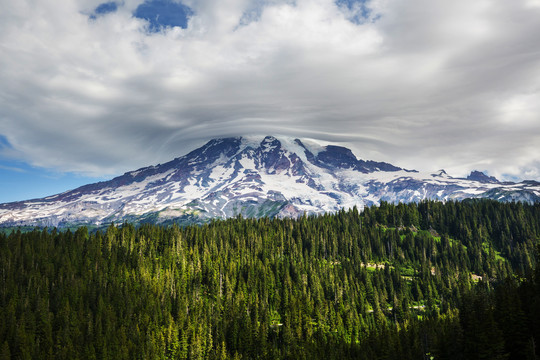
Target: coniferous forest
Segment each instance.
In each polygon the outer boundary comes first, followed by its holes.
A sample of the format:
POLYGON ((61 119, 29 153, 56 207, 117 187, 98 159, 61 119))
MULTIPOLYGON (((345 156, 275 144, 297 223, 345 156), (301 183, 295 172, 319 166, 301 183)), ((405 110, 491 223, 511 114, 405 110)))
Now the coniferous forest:
POLYGON ((231 219, 198 226, 112 225, 104 231, 40 229, 0 234, 0 359, 540 359, 540 269, 537 265, 540 234, 540 204, 470 201, 444 203, 427 201, 416 204, 383 204, 360 211, 354 209, 329 215, 291 219, 231 219))

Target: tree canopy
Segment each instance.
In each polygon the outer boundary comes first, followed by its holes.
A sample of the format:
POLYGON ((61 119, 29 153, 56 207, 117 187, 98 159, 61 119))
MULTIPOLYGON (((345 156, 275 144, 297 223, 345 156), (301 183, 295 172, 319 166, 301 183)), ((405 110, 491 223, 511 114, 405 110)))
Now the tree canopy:
POLYGON ((360 212, 355 209, 320 216, 295 219, 229 219, 200 226, 114 225, 93 234, 83 227, 71 232, 48 229, 0 234, 0 359, 296 359, 313 358, 336 359, 535 359, 540 338, 540 272, 536 266, 540 233, 540 206, 482 200, 444 203, 428 201, 417 204, 383 204, 360 212))

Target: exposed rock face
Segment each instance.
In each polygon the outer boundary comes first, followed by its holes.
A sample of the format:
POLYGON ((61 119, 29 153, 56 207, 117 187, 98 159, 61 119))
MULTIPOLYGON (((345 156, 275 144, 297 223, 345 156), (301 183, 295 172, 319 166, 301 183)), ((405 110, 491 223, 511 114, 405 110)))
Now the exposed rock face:
POLYGON ((468 177, 467 176, 467 180, 478 181, 478 182, 487 183, 499 183, 499 182, 496 178, 492 176, 488 176, 482 172, 476 171, 472 171, 468 177))
POLYGON ((393 202, 408 202, 426 199, 446 200, 482 197, 505 201, 540 202, 540 183, 529 181, 518 183, 502 183, 479 172, 474 172, 466 179, 453 178, 442 170, 432 174, 424 174, 399 168, 388 163, 360 160, 347 148, 331 145, 323 147, 312 141, 268 136, 255 137, 215 139, 184 156, 161 165, 152 166, 133 171, 108 181, 87 185, 71 191, 45 198, 0 205, 0 226, 30 225, 35 226, 62 226, 130 221, 137 222, 158 222, 177 221, 186 223, 201 222, 213 218, 225 218, 240 215, 247 217, 289 217, 335 211, 356 206, 361 209, 367 205, 378 204, 381 200, 393 202))

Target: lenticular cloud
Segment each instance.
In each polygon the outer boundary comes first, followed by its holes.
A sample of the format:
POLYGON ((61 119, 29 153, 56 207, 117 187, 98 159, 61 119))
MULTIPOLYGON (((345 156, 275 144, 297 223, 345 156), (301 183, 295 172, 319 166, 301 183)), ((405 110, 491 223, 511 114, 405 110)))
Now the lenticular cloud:
POLYGON ((540 31, 540 7, 529 1, 471 3, 461 0, 438 5, 426 0, 392 1, 273 0, 260 2, 203 0, 197 1, 132 0, 107 2, 66 0, 60 8, 56 1, 22 1, 4 3, 0 24, 0 133, 12 146, 1 150, 3 156, 52 169, 98 175, 112 174, 163 161, 179 155, 210 138, 231 135, 279 133, 299 137, 309 137, 347 144, 363 157, 382 160, 427 171, 446 166, 452 173, 463 176, 475 168, 503 178, 522 178, 527 174, 538 174, 539 110, 540 44, 535 37, 540 31))

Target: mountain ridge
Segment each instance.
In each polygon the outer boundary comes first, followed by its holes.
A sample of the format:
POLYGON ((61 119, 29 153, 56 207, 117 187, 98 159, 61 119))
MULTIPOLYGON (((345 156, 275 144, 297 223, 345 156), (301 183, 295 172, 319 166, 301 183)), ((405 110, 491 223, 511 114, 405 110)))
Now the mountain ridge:
POLYGON ((336 211, 347 208, 377 205, 380 201, 407 202, 431 199, 444 201, 478 197, 506 201, 540 202, 540 184, 533 181, 518 183, 503 183, 480 172, 473 172, 466 179, 450 177, 443 169, 431 174, 401 168, 388 163, 358 159, 350 149, 334 145, 323 146, 313 141, 287 137, 253 136, 214 139, 185 155, 164 163, 127 172, 110 180, 87 185, 59 194, 37 199, 0 204, 0 226, 67 226, 88 224, 101 225, 113 222, 158 222, 177 221, 183 223, 203 222, 211 219, 232 217, 240 214, 249 217, 295 217, 304 213, 313 214, 336 211))

